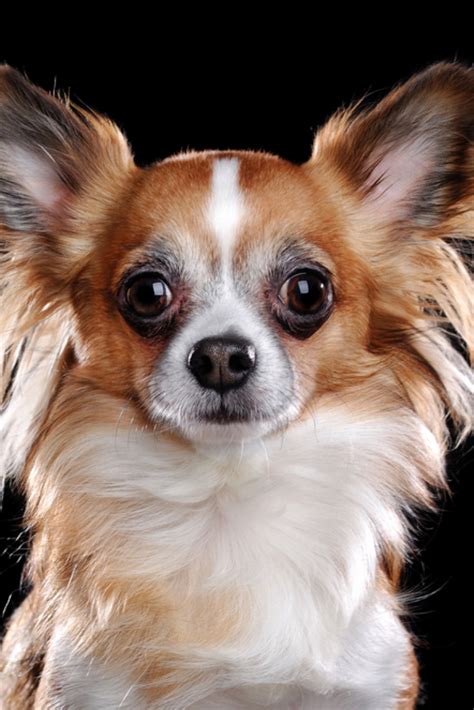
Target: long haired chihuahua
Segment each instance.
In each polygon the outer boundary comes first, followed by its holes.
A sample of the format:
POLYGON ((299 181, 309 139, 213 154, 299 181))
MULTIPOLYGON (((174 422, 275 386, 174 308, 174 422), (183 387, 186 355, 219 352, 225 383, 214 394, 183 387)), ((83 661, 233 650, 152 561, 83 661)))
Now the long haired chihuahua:
POLYGON ((448 447, 464 442, 473 428, 473 293, 467 248, 474 237, 474 67, 441 60, 422 69, 371 105, 361 99, 339 110, 316 132, 311 157, 301 165, 263 151, 233 150, 186 151, 138 168, 126 136, 110 118, 36 86, 9 64, 0 66, 0 326, 3 376, 2 455, 4 473, 26 496, 25 524, 32 537, 26 572, 30 591, 10 620, 1 651, 1 708, 148 709, 379 710, 414 707, 420 690, 416 640, 402 618, 410 614, 399 574, 413 551, 419 513, 437 507, 436 494, 448 489, 445 460, 448 447))

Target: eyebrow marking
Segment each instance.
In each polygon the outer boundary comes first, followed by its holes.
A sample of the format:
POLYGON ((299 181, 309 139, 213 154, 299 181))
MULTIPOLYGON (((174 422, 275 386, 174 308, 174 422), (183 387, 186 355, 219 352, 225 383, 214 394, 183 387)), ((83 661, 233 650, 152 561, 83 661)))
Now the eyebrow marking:
POLYGON ((240 158, 219 158, 214 160, 207 216, 212 229, 218 242, 221 254, 224 277, 230 279, 230 269, 237 231, 245 213, 244 197, 239 185, 240 158))
POLYGON ((276 258, 277 262, 285 262, 289 265, 295 262, 295 266, 298 266, 298 262, 317 262, 323 266, 331 273, 331 269, 334 269, 334 263, 332 259, 326 251, 318 245, 306 239, 303 234, 300 236, 287 236, 278 250, 276 258))

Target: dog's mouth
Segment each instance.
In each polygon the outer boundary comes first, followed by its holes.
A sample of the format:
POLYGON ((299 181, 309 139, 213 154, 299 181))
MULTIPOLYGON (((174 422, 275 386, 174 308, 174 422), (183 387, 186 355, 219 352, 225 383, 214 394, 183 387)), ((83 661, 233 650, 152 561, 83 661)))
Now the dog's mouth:
POLYGON ((220 424, 241 423, 248 423, 250 422, 264 419, 264 416, 259 416, 257 412, 248 410, 237 410, 227 404, 221 399, 221 403, 219 409, 212 412, 205 412, 196 417, 197 421, 220 424))

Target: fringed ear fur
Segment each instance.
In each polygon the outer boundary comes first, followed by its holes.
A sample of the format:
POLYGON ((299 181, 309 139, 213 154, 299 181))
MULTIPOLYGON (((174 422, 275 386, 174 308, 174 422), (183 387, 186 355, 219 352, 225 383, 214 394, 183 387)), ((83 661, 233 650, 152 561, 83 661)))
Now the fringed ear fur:
POLYGON ((364 97, 346 109, 340 109, 315 136, 310 164, 316 166, 328 156, 340 176, 362 202, 365 218, 371 217, 374 222, 393 223, 400 227, 430 227, 458 214, 463 199, 473 200, 474 190, 474 69, 458 63, 438 62, 416 74, 393 90, 375 106, 363 108, 364 97))
POLYGON ((0 65, 0 230, 8 258, 33 260, 41 274, 58 285, 63 285, 81 266, 81 258, 86 257, 90 250, 91 232, 102 227, 134 167, 133 157, 125 137, 116 125, 106 117, 80 107, 67 99, 63 100, 34 85, 9 65, 0 65))
POLYGON ((25 454, 26 442, 32 441, 48 399, 52 394, 68 349, 71 323, 68 287, 75 276, 84 266, 96 238, 126 188, 131 174, 136 168, 126 137, 111 120, 90 110, 86 111, 66 98, 56 96, 33 84, 18 71, 4 63, 0 68, 0 296, 2 303, 0 314, 0 348, 2 420, 2 457, 0 474, 17 468, 25 454))
POLYGON ((364 105, 365 97, 348 107, 339 110, 316 134, 311 158, 304 166, 313 178, 331 176, 348 216, 347 240, 368 266, 371 310, 370 346, 375 352, 383 353, 417 410, 432 428, 443 432, 442 413, 444 405, 459 429, 458 445, 472 430, 474 381, 468 360, 472 358, 474 346, 474 297, 470 272, 472 241, 474 237, 474 68, 458 62, 441 61, 427 67, 399 85, 375 105, 364 105))

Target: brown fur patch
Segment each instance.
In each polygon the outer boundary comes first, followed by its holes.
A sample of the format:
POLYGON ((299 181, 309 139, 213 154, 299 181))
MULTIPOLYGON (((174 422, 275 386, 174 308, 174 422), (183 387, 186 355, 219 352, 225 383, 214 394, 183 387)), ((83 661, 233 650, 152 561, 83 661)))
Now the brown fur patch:
POLYGON ((414 710, 416 707, 417 699, 419 695, 420 686, 419 681, 419 665, 413 646, 411 646, 410 651, 409 660, 406 673, 405 680, 407 687, 400 697, 397 706, 397 710, 414 710))

